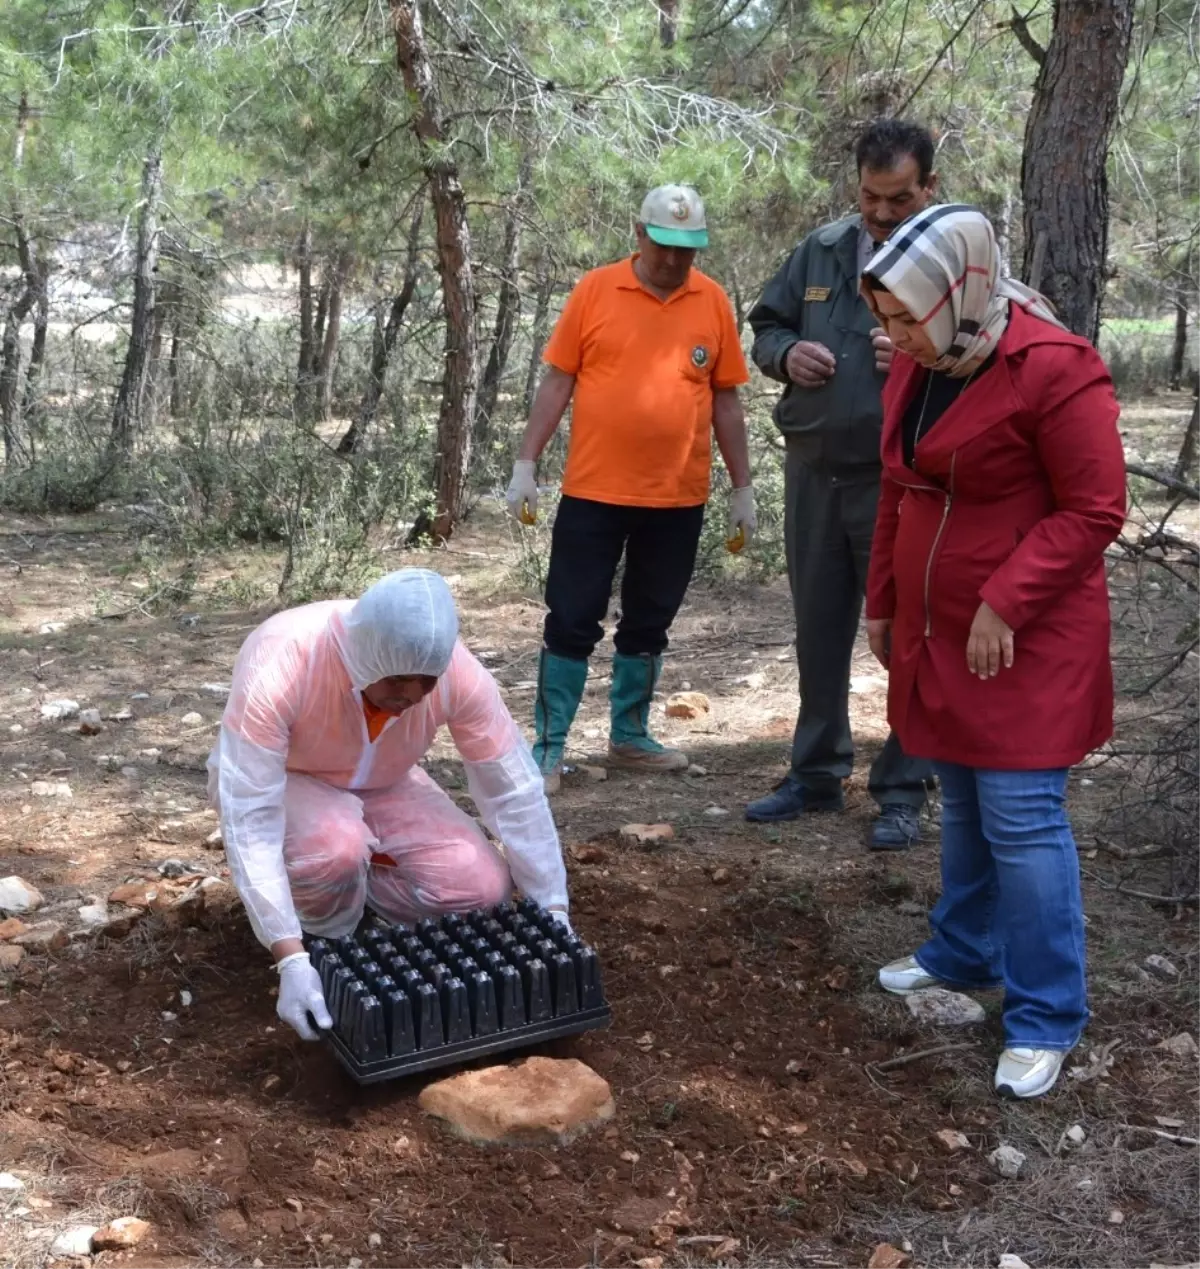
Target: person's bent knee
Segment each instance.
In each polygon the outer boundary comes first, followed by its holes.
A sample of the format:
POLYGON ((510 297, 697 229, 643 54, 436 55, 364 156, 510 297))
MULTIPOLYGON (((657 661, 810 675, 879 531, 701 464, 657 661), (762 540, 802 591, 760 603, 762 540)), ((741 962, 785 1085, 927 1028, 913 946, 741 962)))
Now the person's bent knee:
POLYGON ((300 923, 307 932, 323 937, 340 937, 353 931, 365 908, 369 850, 369 834, 364 825, 331 820, 329 824, 315 823, 302 840, 289 842, 285 849, 285 860, 292 897, 300 923))

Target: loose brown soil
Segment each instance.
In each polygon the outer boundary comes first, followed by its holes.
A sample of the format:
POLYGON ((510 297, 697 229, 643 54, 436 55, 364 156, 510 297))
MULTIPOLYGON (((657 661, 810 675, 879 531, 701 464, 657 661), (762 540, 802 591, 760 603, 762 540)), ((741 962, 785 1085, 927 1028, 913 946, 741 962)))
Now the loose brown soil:
MULTIPOLYGON (((618 1111, 612 1125, 561 1149, 480 1149, 450 1137, 417 1110, 420 1079, 358 1090, 321 1046, 302 1044, 274 1019, 272 974, 236 908, 182 922, 147 916, 120 942, 79 937, 61 954, 30 956, 0 991, 0 1165, 26 1181, 24 1192, 0 1192, 0 1262, 40 1266, 53 1235, 66 1226, 134 1212, 153 1222, 152 1238, 133 1253, 104 1253, 97 1265, 461 1265, 709 1264, 864 1265, 876 1243, 912 1244, 917 1265, 992 1265, 1008 1250, 1035 1266, 1176 1264, 1195 1259, 1196 1150, 1147 1131, 1196 1138, 1195 1061, 1173 1059, 1154 1046, 1196 1026, 1196 942, 1191 909, 1149 904, 1088 883, 1094 1017, 1084 1047, 1113 1045, 1103 1078, 1068 1079, 1042 1104, 1001 1104, 989 1089, 1001 1035, 994 995, 984 1028, 950 1035, 919 1030, 902 1003, 873 989, 874 968, 922 940, 922 908, 936 892, 936 824, 907 856, 868 856, 865 776, 855 775, 847 815, 764 829, 744 824, 740 808, 781 775, 795 702, 787 593, 778 585, 694 590, 679 623, 665 686, 706 692, 713 713, 660 729, 686 744, 705 775, 569 780, 555 810, 568 850, 575 925, 599 947, 615 1024, 557 1049, 585 1060, 612 1084, 618 1111), (641 850, 619 840, 621 824, 662 820, 676 827, 670 846, 641 850), (1020 1181, 1001 1181, 985 1157, 1000 1141, 1029 1156, 1020 1181), (1150 981, 1138 968, 1149 951, 1167 955, 1181 971, 1175 982, 1150 981), (881 1073, 872 1064, 945 1044, 964 1045, 881 1073), (950 1155, 933 1134, 959 1128, 971 1146, 950 1155), (1062 1133, 1076 1122, 1088 1133, 1084 1147, 1066 1147, 1062 1133)), ((71 915, 78 904, 174 855, 220 871, 222 856, 204 850, 203 762, 220 708, 200 687, 227 678, 239 642, 263 613, 221 610, 205 598, 217 580, 256 566, 244 560, 211 561, 191 622, 136 612, 116 623, 92 615, 100 590, 137 600, 122 576, 132 546, 120 522, 6 525, 5 556, 22 567, 3 586, 0 874, 20 873, 71 915), (91 738, 37 718, 40 701, 66 695, 110 713, 144 690, 131 719, 91 738), (60 771, 74 791, 70 802, 30 797, 28 782, 60 771), (156 747, 134 780, 94 760, 156 747), (182 727, 188 712, 204 714, 204 727, 182 727)), ((470 530, 452 552, 417 558, 456 576, 469 642, 489 659, 518 718, 529 718, 541 606, 514 591, 493 521, 470 530)), ((856 662, 855 722, 867 760, 883 735, 881 683, 863 652, 856 662)), ((577 731, 583 756, 602 747, 606 685, 599 659, 577 731)), ((1082 775, 1074 787, 1076 814, 1086 826, 1103 794, 1104 774, 1082 775)), ((460 797, 462 781, 450 747, 440 747, 431 770, 460 797)))

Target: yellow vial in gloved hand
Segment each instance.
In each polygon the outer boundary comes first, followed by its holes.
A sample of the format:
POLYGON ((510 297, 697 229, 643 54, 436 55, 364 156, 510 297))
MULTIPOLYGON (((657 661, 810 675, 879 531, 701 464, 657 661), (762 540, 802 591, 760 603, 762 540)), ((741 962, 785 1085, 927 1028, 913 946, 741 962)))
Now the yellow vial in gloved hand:
POLYGON ((523 525, 530 526, 536 524, 537 520, 536 514, 530 511, 528 500, 524 500, 520 515, 520 521, 523 525))
POLYGON ((744 529, 740 524, 735 534, 726 540, 726 547, 728 552, 735 555, 741 552, 744 547, 746 542, 744 529))

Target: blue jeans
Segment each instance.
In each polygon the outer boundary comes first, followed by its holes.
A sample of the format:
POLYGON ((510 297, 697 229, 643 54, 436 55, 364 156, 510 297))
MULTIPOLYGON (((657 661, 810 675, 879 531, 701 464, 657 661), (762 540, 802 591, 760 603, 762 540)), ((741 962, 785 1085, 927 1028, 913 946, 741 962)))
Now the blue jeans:
POLYGON ((1005 987, 1003 1018, 1007 1046, 1068 1050, 1076 1045, 1089 1016, 1086 1002, 1085 941, 1078 857, 1065 806, 1067 770, 997 771, 941 763, 935 764, 942 791, 941 897, 930 914, 932 936, 915 954, 926 973, 964 988, 1005 987))

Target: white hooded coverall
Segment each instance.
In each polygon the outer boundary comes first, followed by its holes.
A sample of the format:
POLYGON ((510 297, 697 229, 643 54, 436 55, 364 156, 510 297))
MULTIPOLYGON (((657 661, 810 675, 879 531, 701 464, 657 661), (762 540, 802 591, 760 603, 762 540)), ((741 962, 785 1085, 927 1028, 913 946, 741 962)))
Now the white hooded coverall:
POLYGON ((534 901, 567 909, 566 875, 558 839, 537 767, 492 678, 460 641, 453 597, 439 574, 407 568, 384 577, 355 601, 320 602, 277 614, 252 632, 239 653, 217 743, 208 759, 210 800, 219 813, 231 873, 257 937, 266 946, 307 932, 333 938, 353 931, 368 901, 389 921, 489 905, 510 897, 513 882, 534 901), (444 723, 463 758, 470 793, 488 830, 504 845, 507 863, 476 825, 417 765, 444 723), (434 676, 438 685, 420 703, 388 721, 373 743, 368 734, 361 689, 397 674, 434 676))

